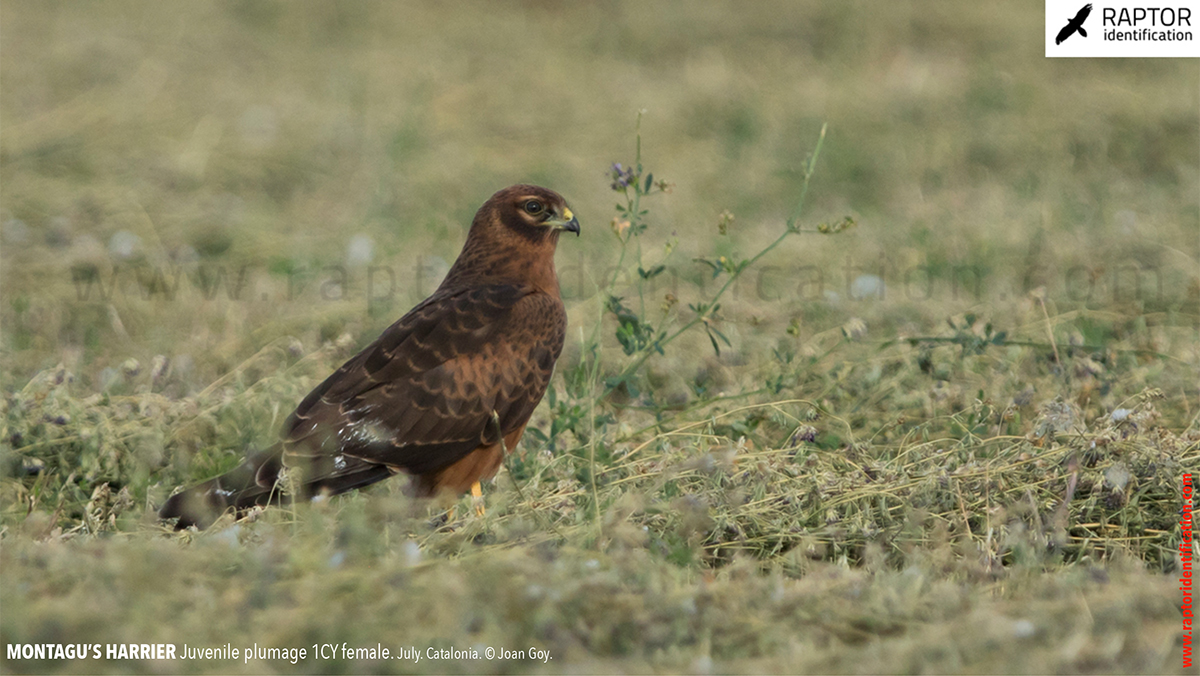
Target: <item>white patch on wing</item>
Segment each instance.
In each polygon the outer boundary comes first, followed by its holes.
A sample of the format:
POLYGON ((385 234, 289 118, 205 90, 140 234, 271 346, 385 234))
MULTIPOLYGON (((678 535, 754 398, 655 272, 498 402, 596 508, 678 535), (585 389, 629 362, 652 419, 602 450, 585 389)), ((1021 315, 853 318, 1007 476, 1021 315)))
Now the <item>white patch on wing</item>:
POLYGON ((344 446, 348 444, 361 445, 370 445, 390 441, 395 434, 389 428, 376 422, 361 421, 342 426, 338 431, 340 446, 344 446))

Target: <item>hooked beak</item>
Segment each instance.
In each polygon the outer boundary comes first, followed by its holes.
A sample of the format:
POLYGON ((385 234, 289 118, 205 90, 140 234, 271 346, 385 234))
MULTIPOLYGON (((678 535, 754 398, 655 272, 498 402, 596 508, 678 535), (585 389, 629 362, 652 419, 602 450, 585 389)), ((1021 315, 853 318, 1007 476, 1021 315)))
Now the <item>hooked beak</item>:
POLYGON ((580 233, 580 224, 578 220, 573 214, 570 209, 564 207, 563 213, 561 218, 550 222, 557 229, 564 230, 575 233, 578 237, 580 233))

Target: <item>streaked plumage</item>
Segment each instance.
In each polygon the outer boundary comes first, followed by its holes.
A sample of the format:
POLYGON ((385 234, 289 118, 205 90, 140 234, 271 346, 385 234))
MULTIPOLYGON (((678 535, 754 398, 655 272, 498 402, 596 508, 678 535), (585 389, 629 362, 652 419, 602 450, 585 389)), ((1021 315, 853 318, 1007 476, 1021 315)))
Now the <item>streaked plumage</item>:
POLYGON ((579 225, 560 195, 544 188, 519 184, 496 193, 477 212, 460 255, 437 290, 382 333, 378 339, 338 369, 308 395, 285 422, 280 444, 252 456, 232 472, 174 495, 159 512, 162 518, 178 518, 177 526, 206 526, 222 512, 277 501, 281 471, 296 472, 302 497, 339 493, 364 486, 401 472, 412 475, 415 494, 428 497, 444 490, 462 494, 496 473, 502 461, 502 448, 514 448, 547 386, 564 341, 566 318, 552 259, 562 230, 579 232, 579 225))

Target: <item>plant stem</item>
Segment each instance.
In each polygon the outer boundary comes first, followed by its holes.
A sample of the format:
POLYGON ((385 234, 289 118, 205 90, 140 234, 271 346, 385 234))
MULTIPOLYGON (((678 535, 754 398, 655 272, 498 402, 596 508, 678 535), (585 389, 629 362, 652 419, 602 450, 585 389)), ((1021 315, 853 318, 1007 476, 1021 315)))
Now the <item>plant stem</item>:
POLYGON ((795 208, 787 221, 785 230, 772 242, 747 261, 738 265, 718 291, 710 298, 704 311, 667 336, 643 348, 640 355, 624 369, 609 385, 608 392, 623 383, 644 364, 655 351, 670 343, 682 334, 698 324, 706 321, 711 317, 717 302, 740 277, 742 273, 775 248, 791 235, 800 233, 796 223, 801 215, 817 159, 824 141, 827 125, 823 125, 816 146, 806 165, 801 192, 795 208))

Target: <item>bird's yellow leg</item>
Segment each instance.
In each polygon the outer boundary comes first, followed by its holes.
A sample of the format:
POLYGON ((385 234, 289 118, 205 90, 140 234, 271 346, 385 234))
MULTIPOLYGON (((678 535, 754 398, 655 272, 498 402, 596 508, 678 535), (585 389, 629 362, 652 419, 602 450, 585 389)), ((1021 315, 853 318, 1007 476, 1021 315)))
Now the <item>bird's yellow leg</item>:
POLYGON ((480 482, 476 480, 471 487, 471 495, 473 496, 474 508, 477 515, 482 517, 485 513, 485 509, 482 496, 482 490, 480 482))

